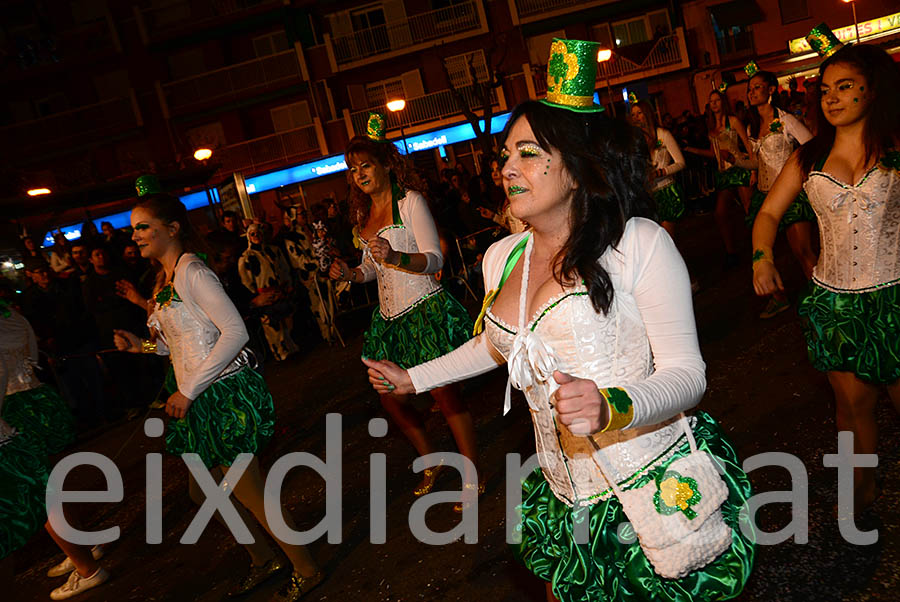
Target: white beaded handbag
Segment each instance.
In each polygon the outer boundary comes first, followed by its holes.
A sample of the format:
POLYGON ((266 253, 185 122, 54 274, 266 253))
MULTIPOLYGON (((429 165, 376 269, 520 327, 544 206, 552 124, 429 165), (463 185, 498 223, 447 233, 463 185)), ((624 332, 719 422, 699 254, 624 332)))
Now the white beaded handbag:
POLYGON ((593 456, 598 467, 612 488, 636 534, 643 552, 659 576, 676 579, 707 565, 729 548, 732 540, 732 530, 724 521, 721 508, 728 496, 727 487, 712 459, 706 452, 698 450, 688 421, 682 412, 679 421, 690 444, 691 453, 670 463, 662 475, 641 487, 623 491, 616 482, 604 453, 589 436, 595 450, 593 456))

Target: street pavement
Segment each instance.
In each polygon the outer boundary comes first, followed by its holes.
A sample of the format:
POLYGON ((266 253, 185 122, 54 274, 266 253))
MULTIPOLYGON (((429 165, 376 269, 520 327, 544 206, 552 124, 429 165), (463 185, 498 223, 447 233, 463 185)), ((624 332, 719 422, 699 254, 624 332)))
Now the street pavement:
MULTIPOLYGON (((514 560, 505 543, 506 457, 512 452, 528 458, 534 451, 533 435, 525 400, 515 395, 513 411, 502 417, 505 370, 500 369, 465 384, 463 391, 475 419, 487 492, 479 501, 477 543, 455 542, 431 546, 416 539, 407 523, 420 475, 412 472, 413 450, 393 425, 384 438, 369 435, 369 420, 384 416, 359 360, 362 330, 368 309, 340 319, 347 348, 320 345, 280 363, 268 363, 265 375, 277 404, 276 436, 260 458, 265 468, 289 452, 307 452, 324 459, 326 414, 341 415, 342 484, 340 500, 330 504, 341 509, 341 528, 329 542, 324 535, 309 546, 329 578, 303 600, 431 601, 544 601, 544 586, 514 560), (386 544, 370 543, 370 455, 384 453, 387 469, 386 544)), ((809 543, 793 541, 759 547, 755 571, 739 600, 749 602, 800 601, 894 601, 900 598, 900 511, 898 507, 898 418, 886 396, 879 403, 879 473, 885 491, 873 509, 858 522, 860 530, 878 529, 877 544, 857 547, 842 541, 833 512, 837 488, 837 470, 823 466, 823 455, 837 451, 833 396, 824 375, 813 370, 806 357, 800 324, 794 308, 766 321, 757 317, 765 302, 753 296, 749 260, 728 271, 712 214, 688 217, 681 225, 677 241, 701 289, 694 299, 701 346, 707 365, 708 390, 699 407, 717 417, 743 459, 764 452, 784 452, 802 459, 809 482, 809 543)), ((72 451, 96 451, 114 459, 123 477, 126 495, 121 503, 77 505, 84 525, 95 530, 117 525, 122 531, 102 562, 113 576, 109 583, 77 599, 89 602, 110 600, 209 601, 222 600, 230 586, 246 572, 248 556, 219 523, 212 521, 195 545, 178 543, 197 511, 187 495, 187 470, 180 459, 163 455, 163 542, 153 545, 145 543, 145 453, 162 451, 163 441, 145 437, 140 419, 118 424, 81 441, 72 451)), ((48 536, 41 532, 14 556, 16 576, 2 596, 4 600, 44 600, 64 578, 48 579, 44 573, 62 558, 48 536)), ((312 529, 325 517, 325 482, 308 467, 288 472, 281 497, 302 530, 312 529)), ((785 491, 793 487, 787 469, 764 466, 750 473, 756 492, 785 491)), ((432 413, 429 396, 415 400, 439 449, 454 450, 453 439, 440 413, 432 413)), ((775 532, 791 523, 790 505, 772 502, 760 510, 757 523, 762 531, 775 532)), ((793 299, 798 295, 804 280, 784 241, 780 241, 775 254, 793 299)), ((450 504, 439 504, 424 515, 430 530, 446 532, 460 523, 450 504)), ((67 488, 102 489, 102 478, 97 470, 84 468, 70 474, 67 488)), ((282 582, 276 578, 242 600, 267 601, 282 582)), ((443 473, 437 490, 459 491, 459 477, 443 473)), ((750 258, 749 242, 745 239, 742 257, 750 258)), ((474 301, 465 301, 474 314, 474 301)))

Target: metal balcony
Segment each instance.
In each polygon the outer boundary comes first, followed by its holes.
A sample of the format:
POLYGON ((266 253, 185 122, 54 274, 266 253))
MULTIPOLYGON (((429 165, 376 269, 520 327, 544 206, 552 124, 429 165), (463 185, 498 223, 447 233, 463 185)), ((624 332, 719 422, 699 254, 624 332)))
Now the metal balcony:
POLYGON ((284 3, 280 0, 173 0, 164 4, 152 5, 136 8, 144 31, 149 38, 156 38, 179 29, 188 27, 195 30, 207 23, 222 19, 229 16, 236 16, 244 12, 254 11, 265 5, 276 7, 284 3))
POLYGON ((303 82, 300 66, 294 49, 283 52, 251 60, 166 83, 162 85, 168 107, 173 111, 219 99, 243 96, 251 92, 270 87, 282 87, 303 82))
POLYGON ((509 5, 514 24, 525 23, 543 19, 571 12, 614 2, 614 0, 508 0, 509 5))
POLYGON ((326 35, 326 40, 335 69, 346 68, 384 59, 386 54, 408 52, 438 41, 445 41, 487 31, 483 10, 479 2, 472 0, 445 8, 417 14, 405 19, 331 38, 326 35))
MULTIPOLYGON (((621 51, 613 51, 611 59, 598 64, 597 81, 602 85, 616 85, 690 67, 690 63, 685 43, 683 28, 677 28, 674 33, 655 40, 644 58, 640 60, 626 57, 621 51)), ((547 72, 546 65, 533 69, 535 96, 542 99, 546 94, 547 84, 546 78, 547 72)))
MULTIPOLYGON (((371 110, 387 114, 387 129, 400 129, 402 119, 403 128, 410 128, 431 122, 440 121, 444 119, 463 114, 449 88, 441 91, 413 98, 407 99, 405 108, 401 111, 394 113, 388 111, 381 105, 352 113, 350 117, 354 132, 360 133, 365 132, 368 116, 371 110)), ((473 91, 473 86, 469 85, 458 89, 470 109, 477 112, 482 108, 473 91)), ((498 99, 497 89, 492 89, 491 94, 491 103, 495 106, 503 106, 502 93, 498 99)))
POLYGON ((9 149, 49 149, 55 146, 62 147, 68 144, 81 144, 103 136, 108 136, 141 126, 142 122, 135 101, 131 96, 102 101, 98 103, 60 112, 41 118, 0 127, 0 136, 4 141, 4 146, 9 149))
POLYGON ((219 173, 228 174, 239 171, 249 174, 256 173, 285 165, 304 155, 320 152, 316 124, 245 141, 218 149, 214 158, 218 158, 221 162, 219 173))

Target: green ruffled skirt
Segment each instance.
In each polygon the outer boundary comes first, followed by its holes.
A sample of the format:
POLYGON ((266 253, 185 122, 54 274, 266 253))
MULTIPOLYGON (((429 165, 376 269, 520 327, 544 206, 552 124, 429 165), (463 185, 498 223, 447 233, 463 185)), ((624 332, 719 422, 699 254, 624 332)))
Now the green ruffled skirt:
POLYGON ((76 433, 74 417, 69 407, 53 388, 45 384, 29 390, 9 395, 3 400, 2 416, 7 422, 21 432, 32 436, 34 442, 42 446, 45 453, 51 454, 58 453, 74 442, 76 433))
MULTIPOLYGON (((804 221, 811 222, 816 222, 817 218, 814 211, 811 206, 805 191, 801 191, 796 198, 794 202, 790 205, 779 223, 778 230, 782 231, 789 226, 795 223, 804 221)), ((752 227, 756 217, 763 204, 767 193, 754 189, 747 215, 744 220, 748 227, 752 227)))
POLYGON ((373 313, 370 328, 365 332, 362 353, 363 357, 379 360, 388 359, 407 369, 439 357, 455 349, 470 339, 472 335, 473 321, 466 310, 453 296, 442 289, 420 301, 404 313, 392 319, 385 319, 377 307, 373 313))
MULTIPOLYGON (((695 602, 732 599, 740 594, 751 572, 755 555, 755 543, 741 533, 739 511, 751 494, 751 485, 741 466, 734 449, 721 432, 717 423, 705 412, 697 412, 694 433, 698 448, 715 455, 724 471, 723 478, 729 488, 729 496, 722 508, 725 521, 733 530, 731 547, 710 564, 679 579, 667 579, 659 576, 645 556, 637 539, 631 544, 619 543, 618 525, 627 519, 616 496, 581 509, 577 514, 589 520, 589 542, 577 545, 572 534, 576 512, 554 496, 540 469, 535 470, 523 483, 522 523, 516 528, 522 533, 521 543, 512 545, 514 555, 540 579, 551 582, 554 595, 562 602, 640 601, 667 602, 695 602)), ((665 466, 656 467, 625 489, 639 487, 665 472, 665 466)), ((682 435, 672 461, 691 452, 686 438, 682 435)))
POLYGON ((656 203, 659 222, 672 221, 676 221, 682 218, 685 213, 684 195, 680 185, 676 181, 652 193, 653 198, 656 203))
POLYGON ((185 417, 169 422, 166 434, 166 449, 171 454, 197 453, 208 469, 219 465, 230 466, 239 453, 257 454, 266 444, 274 432, 274 407, 271 395, 263 378, 248 366, 235 374, 213 383, 191 404, 185 417))
POLYGON ((47 459, 43 448, 44 444, 38 438, 28 434, 19 434, 6 443, 0 446, 0 559, 4 558, 20 548, 43 526, 46 520, 45 495, 48 477, 47 459))
POLYGON ((819 371, 846 371, 855 373, 860 379, 877 384, 890 384, 900 379, 900 285, 897 284, 873 291, 860 293, 835 293, 811 282, 809 289, 801 299, 798 309, 802 319, 807 342, 807 350, 813 366, 819 371))
POLYGON ((714 177, 715 189, 720 190, 743 186, 749 186, 750 183, 751 171, 745 168, 734 166, 725 171, 717 171, 714 177))

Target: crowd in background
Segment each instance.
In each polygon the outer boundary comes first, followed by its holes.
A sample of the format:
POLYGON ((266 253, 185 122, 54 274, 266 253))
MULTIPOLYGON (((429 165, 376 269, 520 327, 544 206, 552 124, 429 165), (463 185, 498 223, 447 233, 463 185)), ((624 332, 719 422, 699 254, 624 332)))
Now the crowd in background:
MULTIPOLYGON (((24 237, 22 251, 27 283, 21 299, 22 310, 35 329, 45 363, 44 379, 56 381, 84 424, 119 418, 147 405, 157 395, 165 370, 165 360, 112 353, 112 329, 117 328, 146 333, 147 306, 153 291, 155 269, 143 258, 128 229, 118 230, 104 221, 99 232, 89 220, 82 225, 80 238, 70 241, 60 232, 54 233, 54 245, 44 250, 34 237, 24 237)), ((328 198, 309 204, 280 204, 281 215, 252 221, 242 219, 236 212, 224 211, 218 228, 208 233, 208 264, 216 271, 224 287, 247 322, 253 348, 261 365, 267 359, 281 360, 324 341, 332 344, 337 333, 333 320, 351 294, 327 278, 328 268, 337 257, 354 266, 360 259, 355 224, 345 199, 328 198)), ((428 203, 440 231, 446 266, 439 277, 451 288, 459 284, 461 273, 471 274, 465 283, 478 291, 480 259, 487 247, 501 236, 527 227, 509 214, 497 156, 481 156, 474 173, 465 163, 447 164, 440 170, 422 174, 428 183, 428 203)), ((712 162, 702 157, 687 154, 685 171, 677 175, 686 193, 689 212, 710 210, 712 162)), ((681 147, 709 148, 708 104, 704 113, 657 114, 661 126, 670 131, 681 147)), ((789 90, 780 91, 779 104, 814 129, 806 118, 811 95, 800 91, 792 80, 789 90)), ((732 109, 742 124, 747 122, 747 108, 741 100, 732 109)))

